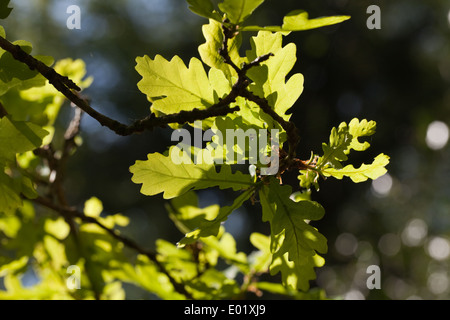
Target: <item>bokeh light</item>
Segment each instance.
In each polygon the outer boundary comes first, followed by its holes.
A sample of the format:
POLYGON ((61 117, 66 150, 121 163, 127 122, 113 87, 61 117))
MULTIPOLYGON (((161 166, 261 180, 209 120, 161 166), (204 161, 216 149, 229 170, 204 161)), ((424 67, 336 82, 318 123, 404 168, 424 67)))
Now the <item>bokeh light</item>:
POLYGON ((449 137, 449 128, 444 122, 440 121, 434 121, 428 125, 426 136, 426 142, 428 147, 434 150, 438 150, 443 148, 447 144, 449 137))

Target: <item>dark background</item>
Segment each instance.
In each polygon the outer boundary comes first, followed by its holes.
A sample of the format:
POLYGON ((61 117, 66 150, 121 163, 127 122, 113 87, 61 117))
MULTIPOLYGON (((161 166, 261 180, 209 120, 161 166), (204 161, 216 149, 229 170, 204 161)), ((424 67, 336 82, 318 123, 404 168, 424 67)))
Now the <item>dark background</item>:
MULTIPOLYGON (((332 297, 355 299, 450 299, 449 265, 450 257, 450 155, 448 145, 437 148, 425 140, 431 123, 439 120, 443 129, 437 132, 437 138, 444 136, 450 122, 450 3, 446 0, 418 0, 366 1, 334 0, 322 1, 266 0, 250 20, 249 24, 270 25, 281 24, 283 16, 293 9, 305 9, 313 17, 344 14, 353 16, 350 20, 338 25, 289 35, 284 41, 296 43, 298 59, 294 71, 305 75, 305 90, 292 110, 292 119, 300 130, 301 142, 298 153, 302 158, 309 159, 310 151, 321 152, 321 143, 327 141, 331 128, 355 117, 377 121, 377 132, 370 140, 372 147, 365 153, 351 155, 352 163, 370 162, 381 151, 391 157, 388 174, 373 183, 354 184, 347 180, 321 182, 321 192, 311 195, 326 208, 326 216, 314 225, 328 238, 329 244, 325 267, 318 269, 317 283, 332 297), (369 290, 366 285, 367 267, 374 264, 381 267, 381 290, 369 290), (369 30, 366 25, 368 6, 373 4, 381 7, 381 30, 369 30)), ((136 56, 161 54, 168 59, 177 54, 186 62, 193 56, 198 57, 197 47, 204 42, 200 27, 208 21, 190 13, 184 0, 117 0, 111 1, 89 0, 11 0, 13 12, 4 24, 9 40, 22 39, 32 42, 34 54, 50 55, 58 59, 69 57, 83 59, 87 64, 88 75, 94 76, 94 83, 86 92, 97 110, 121 122, 130 123, 149 114, 149 104, 136 85, 141 76, 134 70, 136 56), (81 7, 81 30, 67 30, 67 7, 74 4, 81 7)), ((128 169, 137 159, 144 160, 149 152, 164 151, 170 143, 170 129, 159 129, 132 137, 119 137, 86 116, 82 124, 84 144, 70 160, 66 188, 72 204, 81 206, 91 196, 100 197, 108 213, 120 212, 131 217, 131 224, 123 232, 151 249, 158 237, 176 243, 182 236, 169 219, 161 196, 147 197, 139 193, 139 186, 132 183, 128 169)), ((260 206, 249 204, 230 216, 225 227, 238 239, 238 250, 249 252, 252 248, 248 241, 249 234, 255 231, 267 233, 269 227, 261 222, 260 206)), ((233 198, 233 192, 210 190, 199 192, 201 204, 228 204, 233 198)), ((71 109, 64 107, 59 122, 62 130, 68 123, 71 109)), ((127 286, 128 298, 146 297, 143 292, 127 286)), ((295 174, 285 178, 298 190, 295 174)), ((248 48, 250 33, 244 37, 243 50, 248 48)))

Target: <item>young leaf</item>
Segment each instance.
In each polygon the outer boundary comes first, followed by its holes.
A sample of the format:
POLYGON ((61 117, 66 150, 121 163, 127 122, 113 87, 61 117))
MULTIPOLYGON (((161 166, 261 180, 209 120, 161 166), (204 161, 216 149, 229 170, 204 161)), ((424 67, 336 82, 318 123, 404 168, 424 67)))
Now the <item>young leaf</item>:
POLYGON ((2 0, 0 4, 0 19, 6 19, 8 17, 12 10, 13 9, 8 7, 10 0, 2 0))
POLYGON ((15 121, 6 116, 0 119, 0 167, 1 169, 2 162, 14 160, 15 154, 33 150, 41 146, 43 138, 49 133, 40 127, 29 122, 15 121))
POLYGON ((318 168, 330 166, 336 168, 341 168, 342 166, 340 162, 348 160, 347 156, 352 149, 358 151, 363 151, 369 148, 370 144, 366 141, 360 143, 359 138, 373 135, 376 130, 376 121, 368 121, 364 119, 360 121, 356 118, 352 119, 348 125, 344 122, 341 123, 338 128, 333 128, 331 132, 328 145, 324 143, 322 146, 324 154, 318 161, 318 168))
POLYGON ((319 258, 316 252, 323 253, 327 253, 327 243, 326 238, 317 231, 317 229, 308 224, 305 220, 318 220, 322 218, 324 214, 324 210, 322 206, 316 202, 304 200, 295 202, 290 199, 291 191, 291 186, 281 186, 276 179, 272 179, 269 186, 265 185, 259 192, 263 213, 263 219, 269 221, 271 225, 271 250, 273 257, 270 268, 273 275, 281 270, 283 281, 286 285, 291 286, 295 289, 307 290, 309 287, 309 280, 315 279, 315 273, 313 268, 320 265, 321 258, 319 258))
POLYGON ((175 146, 170 148, 168 157, 158 153, 149 154, 147 161, 138 161, 129 169, 133 174, 132 181, 138 184, 142 184, 141 193, 148 195, 154 195, 163 192, 164 199, 168 199, 179 196, 192 189, 194 190, 218 186, 222 189, 229 188, 236 190, 246 189, 254 185, 252 177, 241 172, 231 173, 231 167, 227 165, 223 165, 218 173, 216 170, 215 165, 211 163, 194 164, 185 151, 181 151, 175 146), (174 157, 178 159, 179 165, 173 162, 174 157))
POLYGON ((345 152, 347 155, 351 149, 358 151, 363 151, 369 148, 370 144, 366 141, 362 143, 358 139, 359 137, 370 136, 374 134, 376 130, 376 121, 368 121, 365 119, 359 121, 356 117, 349 122, 348 129, 349 134, 353 137, 348 148, 345 152))
POLYGON ((272 255, 270 251, 270 237, 256 232, 250 235, 250 241, 259 251, 249 257, 249 261, 252 257, 251 267, 254 273, 265 272, 268 268, 272 259, 272 255))
POLYGON ((383 154, 379 154, 370 165, 363 164, 358 168, 354 168, 353 165, 348 165, 341 169, 329 168, 323 169, 322 172, 326 177, 331 176, 338 179, 341 179, 345 176, 349 177, 352 181, 356 183, 363 182, 369 179, 375 180, 386 173, 387 171, 385 167, 389 162, 389 157, 383 154))
POLYGON ((308 188, 313 184, 319 190, 318 182, 319 174, 326 176, 332 176, 340 179, 344 176, 351 176, 353 181, 358 182, 366 181, 369 178, 378 177, 386 172, 384 167, 389 161, 389 157, 381 154, 379 160, 371 165, 364 165, 357 169, 350 165, 346 167, 344 172, 342 162, 348 161, 348 155, 352 149, 358 151, 363 151, 369 148, 370 144, 366 141, 362 142, 358 138, 374 135, 376 128, 376 122, 364 119, 360 121, 354 117, 349 124, 342 122, 338 128, 332 128, 328 143, 322 143, 323 156, 317 158, 314 171, 313 169, 300 170, 299 178, 301 187, 308 188))
POLYGON ((187 1, 189 5, 189 9, 196 14, 203 17, 216 20, 216 21, 221 22, 222 18, 219 13, 215 10, 211 0, 187 0, 187 1))
MULTIPOLYGON (((230 82, 230 87, 234 82, 231 77, 237 78, 237 73, 230 65, 225 63, 223 57, 218 53, 223 44, 223 35, 221 23, 211 19, 207 25, 203 25, 202 30, 206 42, 198 47, 199 54, 203 62, 210 67, 222 70, 230 82)), ((239 49, 241 45, 242 38, 240 34, 228 40, 227 46, 229 55, 232 61, 239 67, 245 59, 240 57, 239 53, 239 49)))
POLYGON ((14 212, 18 208, 22 205, 22 201, 19 195, 19 191, 14 184, 14 180, 7 175, 3 173, 3 170, 0 170, 0 213, 5 213, 9 214, 14 212))
POLYGON ((287 110, 293 106, 302 93, 304 79, 302 74, 294 74, 291 78, 287 79, 287 75, 292 69, 296 61, 296 48, 295 44, 291 43, 283 47, 282 44, 282 35, 277 33, 273 34, 269 32, 259 32, 257 36, 251 38, 251 47, 253 48, 246 53, 248 61, 252 61, 258 57, 270 53, 275 55, 257 67, 251 68, 247 73, 248 77, 255 82, 249 86, 252 92, 261 97, 265 97, 276 112, 286 120, 289 120, 290 115, 286 115, 287 110))
POLYGON ((261 5, 265 0, 225 0, 219 4, 219 9, 226 14, 231 23, 237 25, 241 23, 247 19, 251 15, 255 9, 261 5))
POLYGON ((283 26, 268 26, 264 27, 256 26, 246 26, 241 29, 243 31, 258 31, 263 30, 265 31, 280 32, 303 31, 322 27, 337 24, 349 19, 351 18, 348 16, 334 16, 311 19, 308 18, 308 13, 302 10, 294 10, 287 14, 283 19, 283 26))
MULTIPOLYGON (((34 87, 39 87, 44 85, 46 81, 45 77, 40 74, 35 70, 30 70, 27 65, 15 59, 12 54, 0 48, 0 96, 4 94, 10 89, 15 88, 22 90, 34 87)), ((29 54, 32 52, 32 46, 28 41, 19 40, 12 43, 15 45, 20 46, 22 50, 29 54)), ((38 60, 39 60, 48 66, 54 62, 53 58, 48 56, 33 56, 38 60)), ((0 32, 4 33, 4 29, 0 26, 0 32)))
POLYGON ((196 228, 206 220, 214 220, 217 216, 220 209, 220 205, 213 205, 203 208, 199 208, 198 203, 198 198, 195 192, 191 191, 171 200, 170 205, 167 205, 167 209, 169 213, 169 216, 182 233, 187 233, 196 228))
POLYGON ((248 200, 252 195, 255 189, 250 188, 235 199, 235 200, 231 206, 226 206, 219 209, 218 215, 214 219, 210 220, 203 219, 203 222, 194 230, 186 234, 185 237, 177 244, 181 247, 194 242, 201 238, 212 236, 217 236, 219 232, 221 224, 225 221, 232 212, 242 206, 244 202, 248 200))
POLYGON ((201 61, 192 57, 188 69, 180 57, 176 56, 169 62, 160 55, 156 55, 154 60, 146 56, 136 58, 137 65, 136 69, 143 78, 138 84, 138 88, 146 95, 149 101, 153 103, 151 109, 162 112, 166 114, 177 113, 183 110, 191 110, 195 108, 203 109, 215 104, 214 93, 201 61))
MULTIPOLYGON (((4 95, 0 97, 9 114, 16 120, 27 120, 43 126, 52 126, 57 118, 59 111, 66 98, 50 84, 47 80, 44 86, 35 87, 25 90, 10 90, 4 95)), ((73 81, 82 89, 88 88, 92 81, 92 77, 85 78, 86 72, 85 62, 80 59, 74 60, 69 58, 57 61, 53 67, 55 71, 63 76, 67 76, 73 81)), ((50 141, 52 137, 47 137, 48 141, 50 141)))

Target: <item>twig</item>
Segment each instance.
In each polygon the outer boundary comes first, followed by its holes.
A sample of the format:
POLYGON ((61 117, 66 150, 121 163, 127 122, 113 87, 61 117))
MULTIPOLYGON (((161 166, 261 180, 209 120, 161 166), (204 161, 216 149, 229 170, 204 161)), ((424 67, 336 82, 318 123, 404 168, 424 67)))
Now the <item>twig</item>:
POLYGON ((176 123, 183 124, 187 122, 193 122, 196 120, 202 120, 211 117, 222 116, 239 110, 239 107, 231 108, 222 102, 225 100, 233 103, 236 96, 234 91, 229 96, 218 103, 205 110, 194 109, 191 111, 183 111, 179 113, 160 117, 156 117, 152 115, 137 121, 129 126, 108 117, 100 113, 91 107, 88 101, 80 97, 78 93, 71 90, 79 91, 81 90, 72 80, 59 74, 54 70, 21 49, 20 46, 14 45, 4 38, 0 36, 0 47, 12 54, 15 59, 26 64, 32 70, 36 70, 46 78, 47 78, 52 85, 70 101, 97 121, 103 126, 107 127, 119 135, 124 136, 140 133, 146 130, 151 130, 156 127, 163 127, 170 123, 176 123))
POLYGON ((292 122, 284 120, 283 118, 274 111, 267 100, 258 96, 246 89, 249 85, 249 81, 246 75, 247 71, 251 68, 259 65, 274 55, 270 53, 258 57, 253 61, 247 64, 244 64, 240 69, 231 59, 228 50, 228 40, 236 35, 236 30, 230 29, 223 24, 222 25, 223 34, 224 34, 222 46, 219 53, 227 64, 229 64, 238 73, 238 79, 235 86, 240 86, 239 95, 255 103, 266 113, 279 123, 284 130, 286 131, 288 138, 289 151, 287 155, 283 160, 283 163, 280 169, 280 173, 296 164, 295 160, 296 154, 296 149, 300 139, 297 128, 292 122))
POLYGON ((75 138, 79 134, 81 122, 83 112, 80 108, 75 108, 75 113, 64 135, 64 144, 62 148, 62 154, 57 158, 53 153, 53 158, 57 165, 54 172, 55 175, 52 183, 60 204, 67 206, 68 204, 65 194, 63 184, 66 169, 66 165, 69 157, 72 151, 76 146, 75 138))
MULTIPOLYGON (((51 144, 35 150, 34 153, 46 160, 51 171, 49 182, 50 195, 54 201, 57 201, 61 207, 68 207, 68 204, 64 190, 63 184, 63 180, 67 161, 71 151, 76 146, 75 139, 79 132, 82 113, 81 109, 76 108, 75 114, 66 131, 63 149, 61 155, 57 157, 57 153, 51 144)), ((77 252, 79 256, 86 256, 84 246, 79 235, 78 229, 73 216, 64 211, 58 211, 64 218, 70 228, 70 234, 73 238, 77 252)), ((86 258, 86 274, 92 288, 95 297, 98 301, 101 296, 101 291, 98 287, 94 277, 91 272, 91 261, 86 258)))
POLYGON ((59 83, 62 84, 68 88, 78 91, 82 90, 71 80, 67 77, 63 76, 59 74, 53 69, 48 67, 42 62, 36 59, 24 51, 19 45, 15 45, 10 42, 4 38, 0 36, 0 47, 5 50, 12 54, 15 59, 26 64, 31 70, 36 70, 46 78, 48 79, 51 84, 59 83))
POLYGON ((262 98, 247 90, 241 94, 245 97, 250 101, 255 102, 264 112, 271 116, 274 120, 280 124, 282 128, 286 131, 287 135, 287 140, 289 147, 289 151, 284 161, 285 161, 284 168, 280 171, 283 171, 291 167, 295 161, 296 157, 296 148, 300 140, 298 133, 298 128, 291 122, 285 120, 273 110, 266 99, 262 98))
POLYGON ((107 227, 95 218, 87 216, 83 213, 78 211, 74 208, 57 205, 49 199, 38 197, 31 200, 36 203, 52 210, 60 214, 64 217, 77 218, 81 219, 85 223, 95 224, 110 234, 112 237, 121 242, 128 247, 148 257, 160 270, 163 273, 167 276, 177 292, 183 294, 189 299, 193 299, 192 295, 186 290, 183 284, 179 283, 175 280, 158 260, 155 252, 145 249, 140 246, 134 241, 120 234, 120 232, 114 229, 107 227))

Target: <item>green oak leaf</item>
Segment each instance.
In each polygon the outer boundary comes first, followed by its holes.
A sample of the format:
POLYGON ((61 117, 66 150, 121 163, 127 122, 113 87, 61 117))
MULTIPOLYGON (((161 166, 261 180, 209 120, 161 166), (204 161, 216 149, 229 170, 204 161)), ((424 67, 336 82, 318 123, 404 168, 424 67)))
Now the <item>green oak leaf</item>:
MULTIPOLYGON (((223 40, 222 24, 214 20, 210 20, 208 24, 202 26, 202 31, 206 42, 200 45, 198 49, 202 61, 211 68, 215 68, 223 71, 230 83, 230 87, 236 81, 232 79, 237 79, 237 73, 230 65, 225 63, 223 57, 219 54, 219 50, 222 46, 223 40)), ((242 40, 242 36, 239 34, 228 40, 228 50, 231 60, 239 67, 245 60, 244 58, 240 57, 239 52, 242 40)))
POLYGON ((364 151, 368 149, 371 145, 366 141, 361 143, 358 138, 368 136, 370 136, 374 134, 376 130, 376 121, 368 121, 364 119, 360 121, 356 118, 355 118, 350 121, 348 128, 348 132, 353 138, 350 143, 350 144, 345 152, 347 155, 351 149, 358 151, 364 151))
MULTIPOLYGON (((4 94, 10 89, 15 88, 22 90, 34 87, 39 87, 44 85, 46 81, 45 77, 35 70, 30 70, 27 65, 17 60, 8 52, 0 48, 0 96, 4 94)), ((32 46, 28 41, 19 40, 12 43, 21 47, 26 53, 30 54, 32 50, 32 46)), ((33 56, 38 60, 49 66, 54 62, 54 58, 47 56, 33 56)), ((4 33, 4 29, 0 26, 0 33, 4 33)))
MULTIPOLYGON (((45 85, 24 90, 10 90, 4 95, 0 97, 0 100, 9 114, 16 120, 29 121, 44 126, 52 126, 57 118, 59 111, 65 100, 65 96, 57 90, 46 80, 45 85)), ((64 76, 68 77, 76 83, 80 88, 85 89, 92 83, 92 77, 85 78, 86 72, 85 62, 80 59, 74 60, 69 58, 57 61, 53 67, 55 71, 64 76)))
POLYGON ((228 278, 226 274, 222 271, 211 268, 189 281, 186 281, 186 283, 193 291, 193 298, 199 300, 229 300, 237 296, 241 291, 240 287, 236 280, 228 278))
POLYGON ((329 139, 329 143, 322 143, 323 157, 315 156, 317 160, 314 168, 301 170, 298 177, 301 188, 308 188, 313 184, 318 191, 319 189, 318 180, 321 174, 326 177, 332 176, 341 180, 343 176, 349 176, 355 182, 362 182, 370 178, 374 180, 386 172, 385 166, 389 163, 389 157, 380 154, 372 165, 363 165, 356 170, 352 165, 347 165, 344 170, 342 162, 348 161, 348 155, 352 150, 359 151, 365 151, 370 147, 370 143, 366 141, 362 142, 359 138, 370 136, 374 134, 376 130, 376 121, 360 120, 354 117, 349 124, 342 122, 337 128, 333 126, 329 139))
POLYGON ((301 10, 294 10, 289 13, 283 18, 283 22, 282 26, 268 26, 264 27, 256 26, 246 26, 241 29, 243 31, 258 31, 262 30, 267 31, 288 33, 292 31, 301 31, 313 29, 336 24, 344 21, 350 19, 350 16, 338 16, 322 17, 313 19, 309 19, 307 11, 301 10))
POLYGON ((158 261, 164 265, 166 270, 170 271, 171 276, 175 278, 179 282, 194 278, 197 274, 197 264, 191 252, 187 250, 180 250, 173 244, 169 242, 159 238, 156 242, 156 249, 158 253, 158 261))
POLYGON ((265 0, 225 0, 221 3, 219 3, 219 8, 222 12, 226 13, 227 17, 231 23, 237 25, 241 23, 247 19, 251 15, 255 9, 261 5, 265 0))
POLYGON ((309 286, 309 281, 315 278, 314 267, 323 265, 323 259, 317 253, 327 253, 327 239, 306 221, 322 219, 325 211, 321 205, 313 201, 303 200, 296 202, 290 199, 291 191, 291 186, 281 186, 277 180, 272 178, 269 185, 265 185, 259 192, 263 213, 263 221, 270 221, 271 229, 271 250, 273 257, 272 262, 270 266, 271 274, 275 274, 281 271, 283 282, 286 286, 290 286, 294 289, 308 290, 309 286))
POLYGON ((327 177, 331 176, 338 179, 341 179, 345 176, 349 177, 352 181, 356 183, 363 182, 369 179, 375 180, 385 174, 387 171, 386 167, 389 163, 389 156, 383 154, 379 154, 374 160, 371 164, 363 164, 358 168, 356 168, 352 165, 348 165, 341 169, 331 168, 327 168, 322 170, 322 174, 327 177))
MULTIPOLYGON (((187 237, 177 244, 181 247, 200 239, 207 247, 211 257, 216 256, 214 266, 217 261, 217 257, 220 256, 228 261, 236 264, 243 268, 247 268, 247 259, 245 254, 241 252, 237 252, 236 243, 231 234, 225 232, 221 232, 220 224, 227 219, 227 215, 223 214, 225 210, 218 205, 213 205, 203 208, 198 208, 198 199, 195 192, 188 192, 179 197, 172 199, 167 207, 170 217, 181 232, 190 235, 192 230, 195 230, 192 234, 196 236, 195 238, 189 238, 187 237), (202 234, 207 234, 206 238, 202 234), (212 238, 210 235, 214 235, 212 238)), ((234 210, 241 200, 237 200, 237 205, 232 206, 234 210)), ((232 211, 225 209, 230 213, 232 211)), ((210 265, 213 262, 209 261, 210 265)))
POLYGON ((177 113, 183 110, 191 110, 195 108, 202 109, 209 107, 215 103, 214 91, 207 76, 201 61, 195 58, 191 59, 188 68, 178 56, 173 57, 169 62, 160 55, 156 55, 154 60, 147 56, 136 58, 136 69, 143 79, 137 84, 140 91, 147 95, 148 100, 152 103, 151 111, 158 111, 166 114, 177 113))
POLYGON ((49 133, 39 126, 28 122, 11 120, 9 116, 7 116, 0 119, 0 166, 7 161, 12 161, 17 153, 21 153, 33 150, 41 146, 43 138, 49 133))
POLYGON ((204 219, 197 228, 192 231, 187 233, 184 238, 179 241, 178 246, 183 247, 188 244, 192 243, 202 238, 213 236, 217 236, 219 233, 221 225, 228 217, 232 212, 242 206, 244 202, 250 198, 254 192, 253 187, 244 192, 236 198, 232 205, 219 208, 216 218, 210 220, 204 219))
POLYGON ((13 9, 8 7, 10 0, 2 0, 0 4, 0 19, 6 19, 10 14, 13 9))
POLYGON ((3 213, 12 214, 18 208, 22 206, 22 201, 19 195, 20 191, 14 182, 14 180, 0 170, 0 213, 5 212, 3 213))
POLYGON ((165 199, 177 197, 190 190, 201 189, 218 186, 222 189, 229 188, 236 190, 246 189, 254 185, 252 177, 240 172, 232 173, 230 165, 223 165, 218 173, 213 163, 204 163, 194 164, 187 152, 175 146, 170 148, 169 155, 165 156, 158 153, 149 154, 147 160, 143 161, 138 160, 130 169, 133 174, 132 181, 138 184, 142 184, 141 193, 148 195, 155 195, 162 192, 165 199))
POLYGON ((189 9, 194 13, 198 15, 209 19, 213 19, 221 23, 222 19, 222 18, 220 14, 215 10, 213 3, 209 0, 187 0, 187 1, 189 5, 189 9))
POLYGON ((218 214, 220 209, 220 205, 213 205, 203 208, 199 208, 198 203, 198 199, 196 193, 191 191, 172 199, 166 207, 169 213, 169 216, 182 233, 187 233, 196 228, 206 220, 213 220, 218 214))
POLYGON ((270 264, 272 259, 272 255, 270 251, 270 237, 256 232, 251 234, 249 239, 253 246, 260 250, 253 254, 252 255, 252 260, 251 267, 254 273, 265 272, 268 270, 270 264))
POLYGON ((324 154, 318 161, 318 168, 330 166, 336 168, 341 168, 342 166, 340 162, 348 160, 347 156, 353 148, 355 151, 363 151, 369 148, 370 144, 366 141, 362 143, 358 139, 365 136, 370 136, 374 134, 376 129, 376 121, 368 121, 364 119, 360 121, 354 117, 348 125, 344 122, 341 123, 338 128, 333 128, 330 135, 329 144, 323 143, 322 147, 324 154))
POLYGON ((296 48, 295 44, 291 43, 283 47, 282 44, 282 35, 278 33, 263 32, 259 32, 257 36, 251 38, 251 47, 253 48, 246 53, 248 61, 252 61, 263 55, 271 53, 274 55, 257 67, 251 68, 247 73, 248 76, 254 83, 250 85, 250 90, 260 97, 265 97, 276 112, 286 120, 289 120, 291 115, 286 115, 287 110, 292 107, 302 93, 304 80, 303 75, 298 73, 293 75, 287 80, 287 76, 292 69, 296 61, 296 48))

